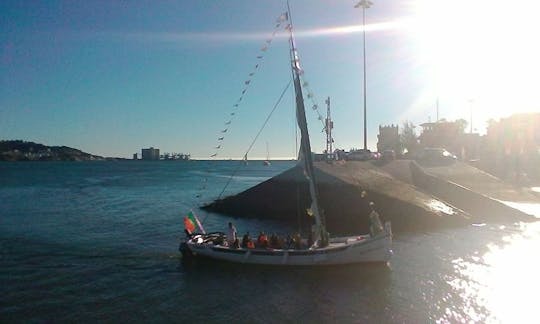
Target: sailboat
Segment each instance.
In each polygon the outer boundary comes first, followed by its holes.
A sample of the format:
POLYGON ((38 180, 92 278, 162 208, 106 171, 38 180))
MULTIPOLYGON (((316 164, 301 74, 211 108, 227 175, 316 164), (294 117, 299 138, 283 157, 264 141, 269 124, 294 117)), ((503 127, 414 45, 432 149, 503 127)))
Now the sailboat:
POLYGON ((228 244, 226 234, 221 232, 192 234, 188 232, 185 239, 179 246, 184 258, 207 258, 215 260, 246 264, 292 266, 311 266, 338 265, 362 263, 387 263, 392 255, 392 233, 390 221, 380 226, 376 232, 351 236, 337 237, 330 237, 326 229, 324 212, 320 207, 316 176, 313 163, 300 78, 301 71, 291 25, 288 29, 290 33, 289 42, 291 54, 291 64, 296 100, 296 109, 297 121, 301 134, 301 140, 299 160, 308 181, 311 205, 307 212, 312 215, 315 221, 312 229, 308 247, 302 247, 299 243, 294 247, 271 248, 258 246, 251 246, 241 247, 237 244, 228 244))
POLYGON ((270 158, 269 160, 269 155, 268 142, 266 142, 266 149, 267 153, 266 160, 263 161, 263 165, 267 166, 271 165, 270 158))

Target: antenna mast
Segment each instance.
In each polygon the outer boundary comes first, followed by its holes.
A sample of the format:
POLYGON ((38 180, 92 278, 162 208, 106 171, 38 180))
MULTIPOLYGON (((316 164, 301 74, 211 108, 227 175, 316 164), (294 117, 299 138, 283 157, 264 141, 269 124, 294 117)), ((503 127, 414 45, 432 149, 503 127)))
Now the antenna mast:
POLYGON ((326 157, 328 160, 331 156, 333 151, 332 146, 333 141, 332 136, 333 122, 331 119, 330 101, 330 97, 327 97, 326 101, 325 102, 327 105, 327 117, 325 121, 326 141, 326 157))

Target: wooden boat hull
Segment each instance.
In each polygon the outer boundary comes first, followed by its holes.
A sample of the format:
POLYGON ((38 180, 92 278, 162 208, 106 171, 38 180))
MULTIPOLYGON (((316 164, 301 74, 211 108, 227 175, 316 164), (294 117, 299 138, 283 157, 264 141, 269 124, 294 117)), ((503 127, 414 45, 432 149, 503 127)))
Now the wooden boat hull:
POLYGON ((194 237, 184 242, 180 249, 185 257, 189 256, 196 258, 200 257, 243 264, 295 266, 332 265, 363 263, 385 263, 389 261, 392 255, 392 235, 390 223, 386 223, 384 232, 373 238, 368 235, 351 237, 343 237, 331 239, 329 246, 323 248, 311 249, 248 249, 240 248, 236 249, 201 241, 198 237, 194 237))

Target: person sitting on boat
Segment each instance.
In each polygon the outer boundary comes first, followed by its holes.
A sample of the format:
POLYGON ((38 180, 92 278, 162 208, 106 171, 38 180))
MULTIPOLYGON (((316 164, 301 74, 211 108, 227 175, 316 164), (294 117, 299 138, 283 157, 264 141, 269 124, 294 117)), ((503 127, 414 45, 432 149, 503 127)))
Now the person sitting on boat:
POLYGON ((270 247, 274 249, 278 249, 282 247, 279 246, 279 242, 278 237, 274 232, 270 237, 269 244, 270 247))
POLYGON ((227 237, 228 245, 231 246, 232 246, 237 238, 237 231, 235 227, 232 223, 233 222, 229 222, 228 225, 228 232, 227 237))
POLYGON ((289 234, 287 234, 287 237, 285 241, 285 248, 288 249, 292 249, 294 246, 294 241, 293 237, 289 234))
POLYGON ((267 248, 268 246, 268 239, 265 233, 264 232, 260 232, 260 233, 257 240, 257 246, 261 248, 267 248))
POLYGON ((248 231, 243 237, 242 240, 242 248, 246 248, 248 247, 248 243, 252 240, 251 239, 248 231))
POLYGON ((299 233, 298 232, 294 234, 293 239, 294 244, 294 248, 299 250, 302 249, 302 239, 299 233))
POLYGON ((371 237, 374 237, 378 235, 383 232, 383 227, 380 218, 379 214, 375 211, 374 203, 370 202, 369 204, 371 208, 371 211, 369 215, 370 221, 370 233, 371 237))

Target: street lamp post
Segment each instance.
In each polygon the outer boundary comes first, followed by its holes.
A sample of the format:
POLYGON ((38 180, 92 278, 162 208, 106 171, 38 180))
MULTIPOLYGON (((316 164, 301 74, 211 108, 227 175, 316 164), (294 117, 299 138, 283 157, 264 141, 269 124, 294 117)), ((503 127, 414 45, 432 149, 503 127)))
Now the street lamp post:
POLYGON ((363 25, 363 73, 364 107, 364 150, 367 150, 367 122, 366 101, 366 51, 365 42, 366 44, 365 37, 365 10, 371 7, 373 3, 369 0, 362 0, 354 6, 357 8, 362 7, 363 25))
POLYGON ((470 109, 470 132, 472 135, 473 131, 473 109, 474 99, 469 99, 470 109))

